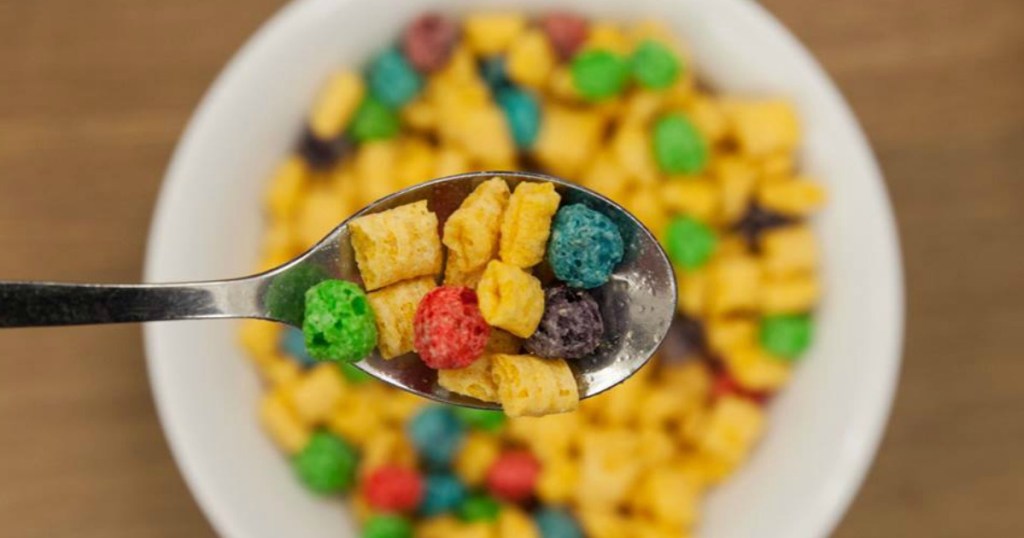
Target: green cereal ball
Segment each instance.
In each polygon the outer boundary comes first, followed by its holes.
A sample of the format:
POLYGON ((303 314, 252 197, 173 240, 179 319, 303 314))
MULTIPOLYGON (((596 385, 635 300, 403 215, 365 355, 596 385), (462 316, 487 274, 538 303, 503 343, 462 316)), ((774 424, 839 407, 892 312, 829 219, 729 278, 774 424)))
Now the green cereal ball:
POLYGON ((631 64, 633 76, 642 86, 651 89, 663 89, 672 85, 677 79, 680 73, 680 62, 673 52, 663 45, 653 40, 647 40, 640 44, 631 56, 631 64))
POLYGON ((399 515, 387 514, 378 514, 370 517, 366 522, 363 528, 362 534, 363 538, 412 538, 413 534, 413 528, 411 523, 405 518, 399 515))
POLYGON ((655 158, 662 171, 672 174, 696 174, 703 171, 708 161, 708 146, 703 136, 686 116, 679 114, 669 114, 658 119, 654 125, 653 142, 655 158))
POLYGON ((704 265, 710 258, 717 244, 717 239, 712 229, 698 220, 687 216, 677 216, 668 225, 665 235, 665 246, 668 254, 673 263, 687 270, 697 269, 704 265))
POLYGON ((303 483, 310 489, 321 494, 327 494, 348 491, 354 483, 357 464, 357 451, 342 439, 327 432, 319 431, 314 433, 304 449, 293 457, 293 467, 303 483))
POLYGON ((496 432, 501 430, 506 421, 506 415, 500 411, 487 410, 462 407, 456 407, 453 412, 459 420, 467 426, 489 432, 496 432))
POLYGON ((574 86, 583 98, 589 101, 601 101, 618 95, 625 87, 629 77, 629 64, 626 59, 614 53, 603 50, 588 50, 579 54, 573 59, 570 67, 574 86))
POLYGON ((326 280, 307 290, 303 329, 307 349, 310 355, 317 359, 347 362, 356 362, 364 358, 374 349, 377 339, 377 331, 374 315, 364 291, 354 283, 341 280, 326 280))
POLYGON ((355 112, 349 128, 349 135, 358 142, 389 139, 397 135, 400 128, 399 116, 395 111, 376 98, 369 96, 364 99, 355 112))
POLYGON ((463 520, 467 522, 488 521, 496 521, 501 508, 499 503, 493 498, 484 494, 469 495, 458 508, 458 516, 463 520))
POLYGON ((772 354, 782 359, 795 360, 807 349, 813 339, 813 321, 809 314, 800 314, 796 315, 782 315, 766 316, 761 320, 760 331, 760 341, 762 346, 772 354))

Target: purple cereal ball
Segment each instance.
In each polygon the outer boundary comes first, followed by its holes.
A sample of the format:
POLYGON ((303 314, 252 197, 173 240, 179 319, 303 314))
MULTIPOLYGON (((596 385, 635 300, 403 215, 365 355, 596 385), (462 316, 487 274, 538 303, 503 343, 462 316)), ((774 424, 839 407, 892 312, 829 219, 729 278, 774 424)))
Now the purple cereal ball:
POLYGON ((557 286, 545 290, 545 310, 537 330, 524 344, 527 351, 536 356, 547 358, 579 359, 593 353, 599 346, 604 333, 604 328, 599 306, 595 300, 585 291, 564 286, 557 286))

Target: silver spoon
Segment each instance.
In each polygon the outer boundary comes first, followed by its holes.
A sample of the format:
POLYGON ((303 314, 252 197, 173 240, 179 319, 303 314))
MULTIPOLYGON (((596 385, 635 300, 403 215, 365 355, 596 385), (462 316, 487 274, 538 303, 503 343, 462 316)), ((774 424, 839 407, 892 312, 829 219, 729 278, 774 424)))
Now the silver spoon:
MULTIPOLYGON (((594 293, 604 317, 606 340, 592 356, 569 362, 577 379, 581 398, 593 397, 630 377, 652 357, 668 331, 676 305, 676 284, 672 267, 658 242, 644 226, 620 206, 598 194, 574 184, 550 176, 521 172, 477 172, 430 180, 378 200, 346 220, 304 254, 281 266, 258 275, 228 280, 167 284, 74 284, 43 282, 0 282, 0 327, 50 326, 196 319, 255 318, 271 320, 301 328, 306 289, 327 278, 345 279, 362 284, 350 243, 348 224, 354 218, 425 199, 442 224, 474 188, 487 179, 500 175, 514 188, 520 182, 552 182, 565 203, 583 203, 611 218, 620 228, 626 247, 624 258, 608 283, 594 293)), ((375 377, 394 386, 437 401, 492 410, 499 406, 447 391, 437 384, 436 372, 428 368, 413 354, 384 361, 376 353, 355 365, 375 377)))

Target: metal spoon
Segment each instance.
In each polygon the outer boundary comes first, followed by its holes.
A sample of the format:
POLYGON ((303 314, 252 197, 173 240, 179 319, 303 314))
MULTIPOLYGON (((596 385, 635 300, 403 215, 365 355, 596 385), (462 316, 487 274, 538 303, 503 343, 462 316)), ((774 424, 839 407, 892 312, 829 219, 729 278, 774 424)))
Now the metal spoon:
MULTIPOLYGON (((348 224, 353 218, 425 199, 442 224, 476 186, 495 176, 503 177, 512 189, 520 182, 552 182, 565 203, 583 203, 611 218, 619 227, 626 245, 625 255, 609 282, 594 293, 604 317, 606 340, 592 356, 570 362, 578 382, 581 399, 596 395, 627 379, 650 359, 668 331, 675 308, 677 294, 673 270, 662 248, 652 234, 628 212, 607 198, 572 183, 548 176, 521 172, 477 172, 432 180, 384 197, 347 219, 307 252, 281 266, 257 275, 229 280, 168 284, 74 284, 43 282, 0 282, 0 327, 48 326, 194 319, 249 318, 268 319, 301 328, 305 290, 324 279, 339 278, 362 284, 350 243, 348 224)), ((355 365, 384 382, 425 397, 452 404, 491 409, 498 406, 447 391, 438 385, 436 374, 412 354, 384 361, 376 353, 355 365)))

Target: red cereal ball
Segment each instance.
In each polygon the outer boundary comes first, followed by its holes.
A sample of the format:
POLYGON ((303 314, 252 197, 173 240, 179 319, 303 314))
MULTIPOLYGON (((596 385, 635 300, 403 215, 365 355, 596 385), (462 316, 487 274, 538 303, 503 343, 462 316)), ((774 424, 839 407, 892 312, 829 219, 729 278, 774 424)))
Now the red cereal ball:
POLYGON ((728 373, 724 371, 719 371, 715 376, 712 386, 712 398, 717 399, 727 395, 742 397, 753 401, 759 404, 765 404, 770 394, 764 392, 754 391, 747 389, 741 385, 728 373))
POLYGON ((528 499, 533 493, 541 468, 539 461, 529 452, 524 450, 515 450, 506 452, 500 455, 490 468, 487 475, 487 487, 495 497, 511 502, 520 502, 528 499))
POLYGON ((488 339, 490 330, 479 309, 476 291, 466 287, 440 286, 429 292, 421 301, 417 308, 414 319, 414 348, 428 367, 435 369, 455 369, 467 367, 482 355, 488 339))
POLYGON ((428 73, 438 70, 446 64, 459 37, 458 27, 454 21, 436 13, 425 13, 413 21, 407 28, 402 37, 402 49, 405 56, 415 69, 423 73, 428 73))
POLYGON ((582 45, 588 36, 588 23, 584 18, 574 14, 565 12, 551 12, 540 19, 540 25, 557 53, 562 60, 566 60, 572 57, 582 45))
POLYGON ((365 498, 371 507, 380 511, 403 512, 411 511, 418 507, 422 499, 424 486, 422 478, 415 470, 394 466, 385 466, 374 470, 365 480, 363 485, 365 498))

